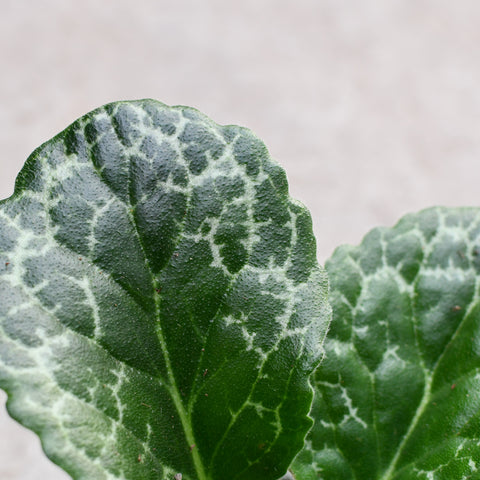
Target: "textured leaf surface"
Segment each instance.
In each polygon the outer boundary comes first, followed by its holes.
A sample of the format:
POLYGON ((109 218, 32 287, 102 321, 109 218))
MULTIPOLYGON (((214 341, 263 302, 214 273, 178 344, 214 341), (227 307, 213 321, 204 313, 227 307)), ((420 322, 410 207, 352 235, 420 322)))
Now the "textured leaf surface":
POLYGON ((288 197, 285 173, 269 156, 265 147, 250 131, 237 127, 220 127, 195 110, 182 107, 169 108, 156 101, 112 103, 85 116, 33 153, 17 180, 15 194, 0 204, 0 386, 9 393, 8 409, 15 418, 39 434, 48 455, 77 479, 171 479, 180 472, 184 479, 276 479, 285 472, 311 424, 308 415, 312 394, 307 378, 318 362, 329 313, 325 301, 325 277, 315 261, 315 245, 308 212, 288 197))
POLYGON ((393 229, 378 229, 371 232, 359 247, 340 247, 327 264, 331 285, 331 298, 334 315, 331 331, 325 345, 326 357, 315 377, 316 398, 312 415, 316 422, 304 449, 295 461, 294 470, 298 480, 329 479, 440 480, 479 479, 480 472, 480 214, 478 209, 446 209, 438 208, 405 217, 393 229))

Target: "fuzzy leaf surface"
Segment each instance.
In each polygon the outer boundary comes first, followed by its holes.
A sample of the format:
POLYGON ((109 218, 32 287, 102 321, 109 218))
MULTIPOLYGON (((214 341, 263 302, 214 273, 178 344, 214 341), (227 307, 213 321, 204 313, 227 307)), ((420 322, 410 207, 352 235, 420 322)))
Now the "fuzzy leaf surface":
POLYGON ((86 115, 34 152, 18 177, 14 196, 0 203, 0 386, 9 393, 8 411, 16 419, 39 434, 47 455, 77 480, 171 480, 181 472, 183 480, 276 479, 284 473, 312 423, 307 416, 313 395, 307 378, 318 363, 321 345, 329 320, 324 273, 317 264, 310 217, 305 208, 289 198, 284 172, 270 157, 263 143, 245 128, 219 126, 195 110, 184 107, 169 107, 152 100, 113 103, 86 115))
POLYGON ((435 208, 404 217, 395 227, 372 230, 358 247, 345 246, 338 249, 326 265, 331 280, 332 326, 325 346, 326 358, 315 374, 316 397, 312 414, 316 423, 308 437, 305 448, 297 458, 293 468, 299 480, 327 479, 332 480, 374 479, 383 480, 455 480, 480 478, 480 213, 478 208, 453 209, 435 208))

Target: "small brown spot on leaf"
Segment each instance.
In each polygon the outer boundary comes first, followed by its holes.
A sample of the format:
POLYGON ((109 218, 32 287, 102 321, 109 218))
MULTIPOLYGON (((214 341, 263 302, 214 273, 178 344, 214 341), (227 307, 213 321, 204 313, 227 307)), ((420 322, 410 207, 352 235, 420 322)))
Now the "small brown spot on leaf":
POLYGON ((457 305, 456 304, 453 308, 452 306, 452 310, 453 312, 457 312, 461 310, 462 310, 461 306, 457 305))
POLYGON ((192 450, 194 449, 196 445, 194 444, 190 446, 190 451, 194 451, 192 450))
POLYGON ((454 382, 451 386, 451 390, 455 389, 456 385, 454 382))

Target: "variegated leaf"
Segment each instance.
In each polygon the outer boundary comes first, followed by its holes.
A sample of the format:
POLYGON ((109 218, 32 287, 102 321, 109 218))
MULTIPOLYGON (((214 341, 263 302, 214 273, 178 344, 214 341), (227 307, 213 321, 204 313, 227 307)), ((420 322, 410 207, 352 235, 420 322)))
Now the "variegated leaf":
POLYGON ((476 208, 453 209, 435 208, 404 217, 395 228, 376 229, 367 236, 359 247, 340 247, 326 265, 331 281, 331 298, 334 314, 331 331, 325 346, 327 356, 315 376, 316 399, 312 413, 316 423, 293 467, 297 480, 323 479, 328 480, 376 479, 381 480, 455 480, 480 478, 480 211, 476 208))
POLYGON ((318 362, 329 318, 324 272, 317 265, 310 217, 306 209, 288 197, 285 173, 270 157, 263 143, 245 128, 218 126, 197 111, 183 107, 170 108, 153 100, 112 103, 83 117, 32 154, 18 178, 14 195, 0 204, 0 386, 9 393, 8 409, 13 417, 39 434, 47 455, 78 480, 151 480, 180 478, 184 480, 275 479, 282 475, 299 449, 312 422, 307 416, 313 395, 307 378, 318 362))

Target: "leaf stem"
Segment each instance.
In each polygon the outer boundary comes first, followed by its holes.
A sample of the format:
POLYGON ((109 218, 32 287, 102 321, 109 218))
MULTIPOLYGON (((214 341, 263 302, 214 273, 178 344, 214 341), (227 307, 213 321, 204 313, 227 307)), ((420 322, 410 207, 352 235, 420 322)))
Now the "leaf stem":
POLYGON ((430 398, 432 381, 432 375, 427 375, 426 373, 424 394, 421 402, 409 427, 396 451, 396 452, 390 463, 388 468, 382 477, 382 480, 391 480, 394 470, 402 452, 406 444, 417 425, 420 418, 429 402, 430 398))
MULTIPOLYGON (((198 448, 196 447, 194 434, 191 425, 190 419, 184 407, 177 388, 174 384, 169 390, 171 396, 180 418, 185 434, 186 439, 191 451, 193 463, 199 480, 208 480, 202 461, 200 457, 198 448)), ((170 376, 171 374, 170 365, 166 365, 170 376)))
MULTIPOLYGON (((160 325, 159 323, 156 329, 156 333, 160 343, 164 358, 168 376, 169 384, 168 389, 179 416, 185 434, 186 440, 191 452, 194 466, 197 474, 198 480, 208 480, 208 477, 205 471, 204 466, 199 454, 191 424, 189 415, 184 407, 176 382, 169 356, 166 342, 160 325)), ((160 297, 156 290, 154 294, 157 313, 157 318, 160 318, 160 297)), ((158 286, 155 280, 155 287, 159 287, 158 286)))

